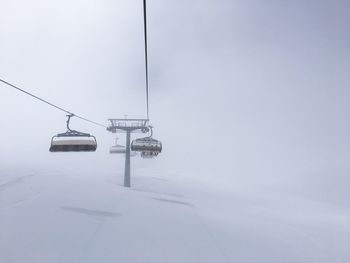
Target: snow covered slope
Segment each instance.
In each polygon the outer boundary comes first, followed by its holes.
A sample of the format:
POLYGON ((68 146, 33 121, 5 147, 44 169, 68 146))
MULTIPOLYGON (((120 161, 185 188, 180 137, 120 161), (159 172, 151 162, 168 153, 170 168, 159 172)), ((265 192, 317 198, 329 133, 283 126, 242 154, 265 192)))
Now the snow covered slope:
POLYGON ((146 175, 133 174, 133 187, 128 189, 121 186, 122 174, 70 171, 63 169, 55 171, 48 169, 36 170, 2 169, 0 179, 0 263, 48 263, 57 262, 72 263, 147 262, 151 263, 178 262, 287 262, 296 263, 350 262, 350 213, 349 209, 311 200, 296 194, 247 183, 225 186, 216 185, 212 183, 179 177, 175 179, 171 175, 158 172, 146 175))

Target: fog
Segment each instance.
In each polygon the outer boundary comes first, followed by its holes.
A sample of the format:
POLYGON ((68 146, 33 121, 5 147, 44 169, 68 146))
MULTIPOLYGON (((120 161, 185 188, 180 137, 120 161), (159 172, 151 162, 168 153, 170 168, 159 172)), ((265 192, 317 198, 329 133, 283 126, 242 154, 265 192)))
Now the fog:
MULTIPOLYGON (((227 186, 238 181, 245 181, 308 193, 318 199, 326 198, 339 204, 348 204, 349 196, 347 186, 349 182, 350 127, 349 122, 350 76, 348 72, 350 64, 349 1, 255 1, 170 1, 150 0, 148 4, 150 94, 150 118, 155 130, 153 135, 163 142, 163 152, 154 160, 132 159, 132 170, 141 173, 155 170, 169 178, 193 178, 227 186)), ((107 118, 144 118, 146 112, 145 101, 142 8, 141 1, 83 1, 79 0, 47 1, 2 0, 0 14, 0 66, 1 78, 14 84, 77 114, 107 125, 107 118)), ((51 136, 65 131, 65 114, 2 84, 0 84, 0 98, 2 147, 0 148, 1 168, 12 167, 36 170, 46 166, 52 169, 68 168, 112 173, 123 169, 123 157, 109 155, 108 151, 115 137, 104 129, 78 119, 72 119, 72 128, 96 135, 99 145, 96 153, 57 155, 48 152, 51 136)))

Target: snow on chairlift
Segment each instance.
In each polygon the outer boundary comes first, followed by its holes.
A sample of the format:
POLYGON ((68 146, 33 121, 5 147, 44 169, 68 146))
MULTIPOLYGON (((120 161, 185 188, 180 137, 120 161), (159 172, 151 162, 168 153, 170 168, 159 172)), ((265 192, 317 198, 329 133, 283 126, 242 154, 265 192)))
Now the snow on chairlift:
POLYGON ((139 138, 132 141, 131 146, 131 150, 141 152, 141 157, 146 158, 152 158, 157 156, 162 150, 162 143, 159 141, 152 138, 153 132, 151 125, 150 127, 151 131, 151 135, 147 137, 143 138, 139 138))
MULTIPOLYGON (((118 137, 116 137, 116 140, 115 145, 114 145, 110 147, 110 151, 108 151, 112 154, 125 154, 126 152, 126 147, 122 145, 118 144, 118 137)), ((132 157, 137 155, 137 152, 133 151, 131 151, 130 153, 130 157, 131 155, 132 157)))
POLYGON ((96 151, 97 147, 97 142, 95 136, 86 133, 78 132, 80 131, 71 130, 69 126, 70 118, 75 115, 69 113, 67 123, 67 132, 58 134, 52 137, 51 141, 50 152, 85 152, 96 151))

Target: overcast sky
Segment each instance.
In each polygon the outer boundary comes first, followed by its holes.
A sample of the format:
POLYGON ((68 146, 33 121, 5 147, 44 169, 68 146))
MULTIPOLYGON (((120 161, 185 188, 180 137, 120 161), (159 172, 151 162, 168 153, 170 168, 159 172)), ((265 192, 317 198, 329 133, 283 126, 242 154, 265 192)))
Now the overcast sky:
MULTIPOLYGON (((176 172, 186 171, 193 176, 225 182, 249 178, 261 182, 273 183, 283 181, 292 182, 296 178, 306 180, 342 181, 349 172, 350 134, 349 116, 350 112, 350 31, 350 1, 259 0, 220 1, 148 0, 150 88, 150 116, 155 129, 155 136, 164 142, 164 150, 160 157, 147 163, 133 160, 137 166, 176 172)), ((145 117, 144 59, 143 46, 142 1, 82 0, 2 0, 0 14, 0 77, 73 112, 106 124, 109 117, 145 117)), ((113 158, 108 155, 108 148, 113 142, 113 135, 100 128, 78 120, 71 122, 75 129, 93 133, 98 137, 99 147, 97 153, 59 156, 48 153, 50 137, 65 130, 65 114, 0 84, 0 110, 3 144, 0 150, 3 165, 41 165, 52 162, 56 165, 67 163, 89 161, 104 169, 114 164, 113 158)))

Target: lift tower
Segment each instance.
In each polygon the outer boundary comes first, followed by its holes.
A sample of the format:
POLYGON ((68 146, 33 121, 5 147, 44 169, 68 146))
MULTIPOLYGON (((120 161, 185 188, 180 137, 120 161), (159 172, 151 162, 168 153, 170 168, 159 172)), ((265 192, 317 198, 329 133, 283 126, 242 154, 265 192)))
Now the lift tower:
POLYGON ((140 132, 145 133, 149 132, 148 121, 150 120, 146 119, 129 119, 123 118, 125 119, 109 119, 111 125, 107 127, 107 130, 113 133, 120 132, 125 132, 126 134, 126 145, 125 160, 124 183, 124 187, 130 187, 131 185, 130 170, 130 157, 131 133, 134 132, 140 132))

